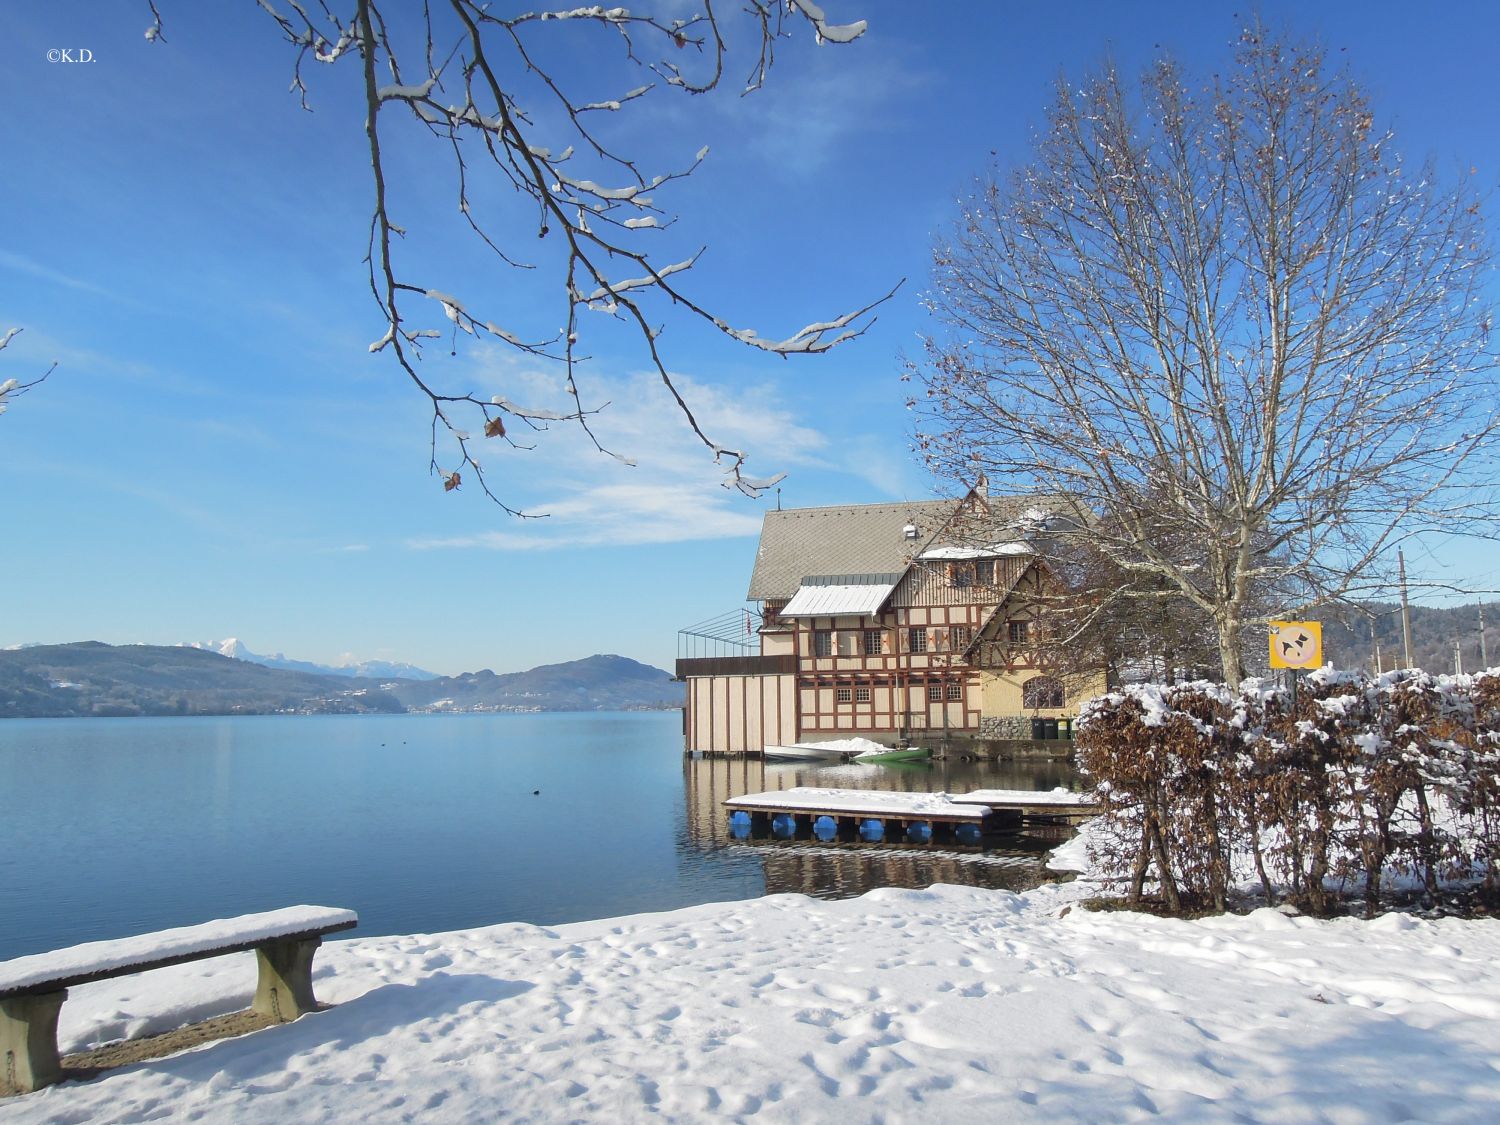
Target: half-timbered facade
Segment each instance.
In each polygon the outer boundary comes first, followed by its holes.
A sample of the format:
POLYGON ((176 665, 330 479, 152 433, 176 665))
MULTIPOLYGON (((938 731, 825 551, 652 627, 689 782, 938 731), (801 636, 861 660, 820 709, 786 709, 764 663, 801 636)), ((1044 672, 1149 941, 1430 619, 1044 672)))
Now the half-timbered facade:
POLYGON ((1072 715, 1081 699, 1103 689, 1102 677, 1061 677, 1044 607, 1059 592, 1056 581, 1025 539, 1025 529, 1043 516, 1034 497, 990 498, 980 486, 962 500, 799 509, 766 513, 747 598, 759 605, 758 655, 678 661, 678 674, 688 685, 684 730, 689 751, 756 754, 766 745, 857 736, 888 743, 951 738, 1031 738, 1034 719, 1059 721, 1072 715))

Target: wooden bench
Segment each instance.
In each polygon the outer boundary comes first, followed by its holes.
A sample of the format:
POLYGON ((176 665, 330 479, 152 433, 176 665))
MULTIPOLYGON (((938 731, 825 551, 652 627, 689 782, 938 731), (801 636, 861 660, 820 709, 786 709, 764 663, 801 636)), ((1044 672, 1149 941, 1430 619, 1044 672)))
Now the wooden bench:
POLYGON ((0 1082, 24 1093, 58 1081, 62 1076, 56 1033, 61 1006, 71 986, 254 949, 258 955, 259 979, 252 1009, 278 1022, 287 1022, 316 1007, 311 976, 312 959, 324 935, 353 928, 359 920, 353 911, 311 906, 299 906, 109 941, 86 943, 46 953, 0 962, 0 1082))

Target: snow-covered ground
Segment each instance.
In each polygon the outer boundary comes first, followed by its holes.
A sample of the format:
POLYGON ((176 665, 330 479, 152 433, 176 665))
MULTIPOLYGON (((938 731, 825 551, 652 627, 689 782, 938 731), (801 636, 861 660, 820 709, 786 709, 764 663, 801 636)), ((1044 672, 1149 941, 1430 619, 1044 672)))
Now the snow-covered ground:
MULTIPOLYGON (((339 1006, 293 1023, 0 1103, 0 1122, 117 1122, 176 1117, 239 1122, 764 1120, 793 1122, 1174 1121, 1374 1122, 1500 1121, 1500 922, 1386 918, 1322 922, 1272 911, 1187 922, 1074 907, 1093 888, 1078 882, 1021 894, 942 886, 923 891, 883 890, 835 903, 788 895, 549 928, 512 924, 458 933, 329 941, 317 957, 318 995, 339 1006)), ((245 1005, 255 978, 250 954, 76 988, 61 1014, 65 1051, 245 1005)))

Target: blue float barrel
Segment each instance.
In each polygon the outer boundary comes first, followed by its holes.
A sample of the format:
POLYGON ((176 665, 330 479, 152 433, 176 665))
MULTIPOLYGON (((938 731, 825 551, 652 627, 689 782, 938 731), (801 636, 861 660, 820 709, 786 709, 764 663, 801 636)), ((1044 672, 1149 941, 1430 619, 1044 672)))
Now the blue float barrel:
POLYGON ((729 816, 729 828, 731 836, 736 839, 746 839, 750 837, 752 828, 752 818, 749 812, 742 810, 736 810, 729 816))
POLYGON ((932 827, 929 822, 919 821, 914 821, 907 826, 906 833, 907 842, 921 844, 929 843, 932 838, 932 827))
POLYGON ((788 813, 778 813, 772 819, 771 824, 772 834, 779 839, 791 839, 795 834, 795 817, 788 813))
POLYGON ((836 838, 838 831, 837 821, 832 817, 827 815, 821 815, 813 823, 812 830, 815 837, 822 842, 830 842, 836 838))
POLYGON ((954 832, 955 838, 959 843, 972 846, 980 844, 982 837, 982 830, 978 824, 970 823, 961 823, 956 826, 954 832))
POLYGON ((885 833, 884 823, 878 819, 866 819, 859 825, 859 836, 864 842, 875 843, 883 841, 885 833))

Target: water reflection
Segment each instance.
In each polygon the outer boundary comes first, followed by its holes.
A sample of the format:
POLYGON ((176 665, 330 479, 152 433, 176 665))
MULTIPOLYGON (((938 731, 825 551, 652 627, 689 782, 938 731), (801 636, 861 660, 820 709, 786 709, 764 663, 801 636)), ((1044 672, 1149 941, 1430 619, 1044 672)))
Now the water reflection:
POLYGON ((684 758, 687 838, 692 847, 709 850, 728 849, 737 855, 759 858, 765 871, 766 893, 795 892, 823 898, 853 897, 879 887, 923 888, 939 882, 1020 892, 1055 877, 1044 869, 1045 853, 1060 837, 1014 836, 969 852, 896 846, 828 845, 811 842, 733 839, 723 801, 741 795, 807 786, 911 792, 964 792, 977 788, 1045 790, 1057 787, 1082 788, 1082 779, 1071 763, 1051 760, 990 762, 946 760, 896 764, 768 762, 750 758, 684 758))

